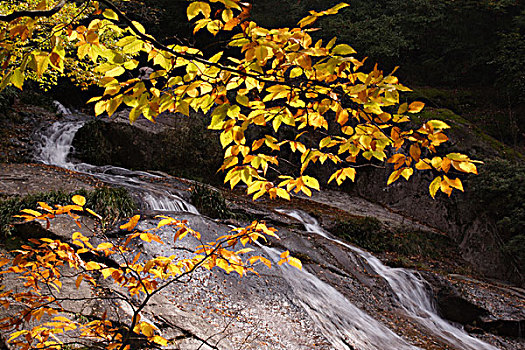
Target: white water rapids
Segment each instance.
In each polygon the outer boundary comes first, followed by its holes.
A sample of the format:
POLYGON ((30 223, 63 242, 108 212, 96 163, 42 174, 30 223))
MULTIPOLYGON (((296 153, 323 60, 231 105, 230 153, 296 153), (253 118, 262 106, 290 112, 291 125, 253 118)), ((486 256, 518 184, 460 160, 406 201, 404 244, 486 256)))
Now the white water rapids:
MULTIPOLYGON (((401 350, 418 349, 355 306, 334 288, 304 270, 299 270, 285 265, 281 267, 283 276, 291 287, 299 302, 336 350, 401 350)), ((183 211, 199 215, 197 210, 174 192, 141 179, 160 176, 153 174, 110 166, 95 166, 83 163, 74 163, 69 159, 75 134, 84 125, 84 121, 72 119, 57 122, 41 130, 41 144, 34 157, 43 163, 93 175, 103 181, 127 188, 146 205, 146 209, 166 211, 183 211)), ((280 211, 297 219, 303 223, 307 231, 320 235, 330 240, 347 247, 362 257, 388 282, 398 298, 400 307, 412 318, 454 347, 463 350, 495 350, 495 348, 470 336, 465 332, 451 325, 437 315, 431 298, 426 291, 426 282, 414 273, 403 269, 394 269, 384 266, 379 260, 368 253, 332 238, 318 224, 315 220, 301 211, 280 211)), ((262 247, 273 260, 278 259, 278 252, 270 248, 262 247)))
MULTIPOLYGON (((323 334, 332 344, 336 349, 345 350, 359 349, 364 350, 386 349, 407 350, 414 350, 418 348, 409 344, 389 329, 355 306, 334 288, 303 269, 299 270, 284 263, 281 267, 284 277, 291 286, 301 305, 315 322, 323 334)), ((272 248, 262 247, 275 263, 279 260, 280 252, 272 248)))
POLYGON ((432 296, 427 292, 429 288, 427 283, 417 272, 413 272, 402 268, 392 268, 385 265, 378 259, 371 254, 351 245, 331 237, 329 233, 323 230, 315 219, 309 215, 299 210, 278 210, 279 212, 295 218, 304 224, 306 230, 321 236, 331 241, 344 246, 350 249, 366 261, 374 270, 379 275, 387 281, 397 298, 399 305, 409 317, 425 327, 431 332, 449 344, 458 349, 465 350, 497 350, 497 348, 469 335, 463 330, 456 327, 440 317, 437 312, 432 296))
POLYGON ((72 144, 76 133, 86 122, 78 119, 69 121, 59 121, 54 123, 48 127, 43 129, 40 135, 41 139, 41 143, 35 154, 35 159, 45 164, 58 166, 66 169, 89 174, 94 176, 105 182, 130 189, 135 193, 139 192, 140 200, 145 206, 145 209, 160 211, 180 211, 198 214, 197 208, 183 200, 180 196, 170 191, 153 186, 148 182, 141 180, 140 177, 160 178, 159 176, 142 171, 133 171, 126 169, 109 165, 105 166, 95 166, 84 163, 74 163, 68 159, 73 148, 72 144))

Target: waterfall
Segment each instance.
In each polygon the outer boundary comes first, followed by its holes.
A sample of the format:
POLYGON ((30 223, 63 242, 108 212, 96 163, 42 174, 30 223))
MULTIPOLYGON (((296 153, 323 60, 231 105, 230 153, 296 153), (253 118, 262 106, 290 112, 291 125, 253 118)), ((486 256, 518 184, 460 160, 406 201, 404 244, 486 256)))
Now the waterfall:
POLYGON ((86 122, 82 120, 65 120, 55 122, 50 126, 41 130, 40 137, 40 144, 37 148, 35 154, 35 159, 45 164, 58 166, 66 169, 89 174, 105 182, 115 185, 124 187, 130 190, 140 201, 145 208, 149 210, 168 211, 180 211, 198 214, 197 209, 192 205, 188 203, 176 194, 166 190, 160 190, 150 183, 142 180, 141 177, 152 178, 159 178, 159 176, 142 171, 133 171, 119 167, 115 167, 110 165, 102 166, 96 166, 84 163, 75 163, 69 160, 69 157, 72 152, 73 148, 72 144, 76 133, 86 122))
MULTIPOLYGON (((337 350, 377 350, 381 349, 414 350, 418 348, 409 344, 399 336, 355 306, 333 287, 325 283, 312 274, 302 270, 283 264, 281 268, 284 277, 290 285, 299 302, 316 324, 323 334, 337 350)), ((262 247, 275 263, 279 260, 280 252, 272 248, 262 247)))
POLYGON ((47 128, 42 130, 40 135, 41 139, 41 145, 37 148, 35 156, 36 160, 48 165, 54 165, 74 171, 75 165, 68 160, 68 156, 72 150, 72 142, 77 131, 84 125, 84 121, 71 121, 69 122, 56 122, 47 128))
POLYGON ((306 230, 321 236, 331 241, 344 246, 350 249, 364 259, 373 268, 376 273, 387 281, 398 299, 399 305, 409 317, 417 322, 434 334, 456 348, 463 350, 497 350, 497 348, 471 336, 463 330, 456 327, 440 317, 437 312, 432 296, 427 292, 428 288, 428 284, 417 272, 413 272, 402 268, 391 268, 381 263, 381 261, 369 253, 346 243, 331 237, 329 233, 323 230, 315 219, 302 211, 296 210, 278 210, 279 212, 295 218, 304 224, 306 230))
MULTIPOLYGON (((385 326, 368 315, 355 306, 334 288, 306 271, 298 270, 285 264, 281 268, 283 276, 292 289, 300 304, 334 347, 339 350, 380 350, 393 349, 400 350, 417 349, 385 326)), ((101 166, 73 162, 69 159, 75 134, 84 125, 84 121, 71 119, 57 122, 42 130, 41 143, 34 157, 43 163, 89 174, 105 182, 128 188, 135 197, 139 198, 145 209, 163 211, 180 211, 198 214, 197 210, 178 195, 175 190, 171 190, 148 181, 159 176, 142 171, 134 171, 109 165, 101 166)), ((304 225, 308 232, 313 232, 350 249, 367 261, 379 275, 387 281, 398 298, 400 306, 408 315, 445 341, 462 350, 492 350, 497 349, 470 336, 465 332, 451 325, 437 315, 432 299, 426 291, 427 283, 415 273, 402 269, 393 269, 385 266, 376 258, 364 251, 333 238, 319 226, 316 220, 302 212, 294 210, 280 212, 299 219, 304 225)), ((273 260, 278 260, 279 252, 270 248, 262 247, 273 260)))
POLYGON ((71 110, 67 108, 58 101, 54 100, 56 101, 53 101, 53 105, 56 107, 57 113, 57 114, 65 116, 70 116, 72 115, 72 111, 71 110))

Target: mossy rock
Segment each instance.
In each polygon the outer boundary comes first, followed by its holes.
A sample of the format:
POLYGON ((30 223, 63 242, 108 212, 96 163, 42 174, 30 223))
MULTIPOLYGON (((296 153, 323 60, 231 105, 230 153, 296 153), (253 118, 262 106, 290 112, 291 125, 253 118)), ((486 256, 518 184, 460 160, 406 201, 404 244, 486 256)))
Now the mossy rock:
POLYGON ((419 126, 430 120, 435 119, 445 121, 450 127, 446 133, 449 138, 450 142, 443 144, 441 147, 442 152, 455 152, 459 151, 467 154, 473 158, 483 159, 492 158, 501 158, 509 160, 520 159, 525 158, 522 154, 508 146, 486 133, 474 123, 471 122, 449 109, 443 108, 434 108, 428 107, 419 113, 411 116, 413 127, 419 126))

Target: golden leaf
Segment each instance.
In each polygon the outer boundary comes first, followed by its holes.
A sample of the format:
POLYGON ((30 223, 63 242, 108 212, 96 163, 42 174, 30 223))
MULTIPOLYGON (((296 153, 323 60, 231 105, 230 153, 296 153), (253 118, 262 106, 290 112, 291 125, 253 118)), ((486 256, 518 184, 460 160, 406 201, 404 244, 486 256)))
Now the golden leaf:
POLYGON ((421 111, 424 107, 426 105, 422 102, 417 101, 413 102, 408 106, 408 112, 411 113, 417 113, 421 111))
POLYGON ((72 198, 73 203, 74 203, 80 206, 84 206, 86 202, 86 198, 80 195, 74 195, 72 198))
POLYGON ((139 221, 140 217, 140 215, 135 215, 127 223, 120 226, 120 229, 131 231, 136 227, 139 221))

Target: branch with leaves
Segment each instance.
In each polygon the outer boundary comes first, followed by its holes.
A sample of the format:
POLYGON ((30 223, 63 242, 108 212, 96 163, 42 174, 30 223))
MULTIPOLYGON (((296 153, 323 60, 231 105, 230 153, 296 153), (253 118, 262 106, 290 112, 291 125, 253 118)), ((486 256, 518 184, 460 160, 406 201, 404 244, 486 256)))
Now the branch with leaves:
POLYGON ((6 15, 0 15, 0 21, 9 22, 23 17, 32 18, 34 19, 40 17, 50 17, 59 12, 64 6, 68 0, 60 0, 54 7, 50 9, 46 9, 46 1, 42 2, 37 6, 35 10, 25 10, 15 11, 10 13, 6 15))
MULTIPOLYGON (((131 124, 141 116, 152 121, 161 113, 181 113, 189 116, 191 110, 210 116, 209 128, 220 132, 220 141, 224 149, 224 160, 220 169, 226 173, 225 180, 232 188, 242 182, 254 199, 264 195, 289 199, 291 193, 303 192, 308 195, 322 187, 318 180, 309 174, 312 165, 330 163, 333 170, 328 182, 334 181, 339 185, 348 180, 354 181, 358 168, 365 162, 373 163, 386 162, 391 164, 387 185, 403 178, 407 180, 417 171, 428 171, 434 176, 429 189, 433 198, 439 190, 450 196, 453 189, 463 190, 461 174, 477 173, 476 162, 465 155, 454 153, 438 155, 438 147, 449 140, 444 131, 450 127, 441 120, 430 120, 415 128, 411 115, 420 113, 424 106, 422 102, 400 103, 400 94, 409 90, 392 73, 386 74, 376 66, 369 72, 361 71, 365 61, 357 59, 351 46, 334 38, 327 43, 315 42, 310 34, 317 19, 343 11, 349 5, 342 3, 324 11, 312 11, 293 28, 267 29, 250 20, 250 5, 238 0, 195 1, 189 4, 185 13, 194 26, 194 33, 205 30, 211 35, 229 36, 225 50, 208 55, 197 48, 180 45, 165 45, 149 35, 141 24, 132 20, 110 0, 91 1, 89 8, 83 11, 83 25, 72 17, 79 12, 74 3, 68 3, 58 12, 64 14, 55 21, 50 48, 36 47, 34 38, 44 34, 43 19, 20 19, 4 24, 2 31, 15 44, 0 48, 0 63, 4 68, 0 89, 12 84, 21 89, 26 79, 43 79, 46 75, 69 74, 67 62, 89 62, 91 80, 104 90, 102 94, 91 99, 96 115, 106 114, 110 116, 123 107, 128 107, 131 124), (152 71, 147 82, 140 78, 125 79, 126 74, 140 66, 139 55, 146 57, 152 71), (283 153, 290 155, 299 166, 288 172, 282 172, 283 153), (279 169, 278 174, 267 169, 279 169)), ((75 65, 77 74, 81 66, 75 65)))
MULTIPOLYGON (((255 266, 261 263, 271 268, 271 262, 263 256, 253 255, 243 258, 254 251, 249 245, 266 237, 278 238, 274 229, 256 221, 244 228, 235 229, 212 242, 202 242, 200 233, 187 226, 187 222, 160 215, 157 226, 146 230, 135 230, 141 216, 136 215, 120 228, 130 233, 118 242, 106 240, 94 246, 89 238, 78 232, 73 233, 70 243, 48 238, 30 239, 30 245, 24 245, 9 256, 0 257, 1 275, 13 274, 23 280, 24 292, 3 287, 0 293, 0 306, 7 309, 15 305, 21 309, 17 316, 9 316, 0 320, 0 329, 11 331, 9 342, 22 349, 29 349, 42 346, 58 349, 65 349, 64 338, 68 332, 80 343, 89 344, 93 342, 106 349, 128 349, 131 340, 138 337, 155 347, 168 345, 169 339, 164 339, 154 324, 141 318, 142 313, 153 297, 174 284, 183 282, 198 269, 212 270, 217 268, 229 273, 238 273, 241 277, 249 273, 256 273, 255 266), (191 257, 168 256, 157 256, 146 260, 132 248, 138 242, 165 244, 155 232, 168 227, 174 231, 173 244, 177 244, 186 237, 192 237, 201 243, 192 251, 191 257), (77 318, 67 316, 73 313, 63 306, 64 302, 81 304, 95 300, 116 303, 124 303, 132 310, 128 320, 113 320, 110 310, 106 309, 97 316, 91 316, 83 322, 77 318), (77 289, 84 285, 95 291, 101 291, 92 297, 74 297, 61 294, 64 278, 74 279, 77 289), (101 263, 99 259, 85 260, 81 257, 98 257, 120 263, 111 266, 101 263), (103 293, 99 278, 110 281, 111 291, 103 293), (42 322, 30 329, 23 328, 32 321, 42 322), (65 268, 75 272, 64 276, 65 268), (43 323, 44 317, 52 320, 43 323), (236 249, 240 244, 244 248, 236 249)), ((16 217, 23 218, 26 222, 38 220, 47 223, 59 215, 68 215, 80 226, 80 213, 100 218, 96 213, 85 207, 85 199, 77 195, 72 198, 74 204, 52 207, 40 201, 40 211, 25 209, 16 217)), ((302 267, 300 261, 284 252, 278 264, 287 263, 298 268, 302 267)))

